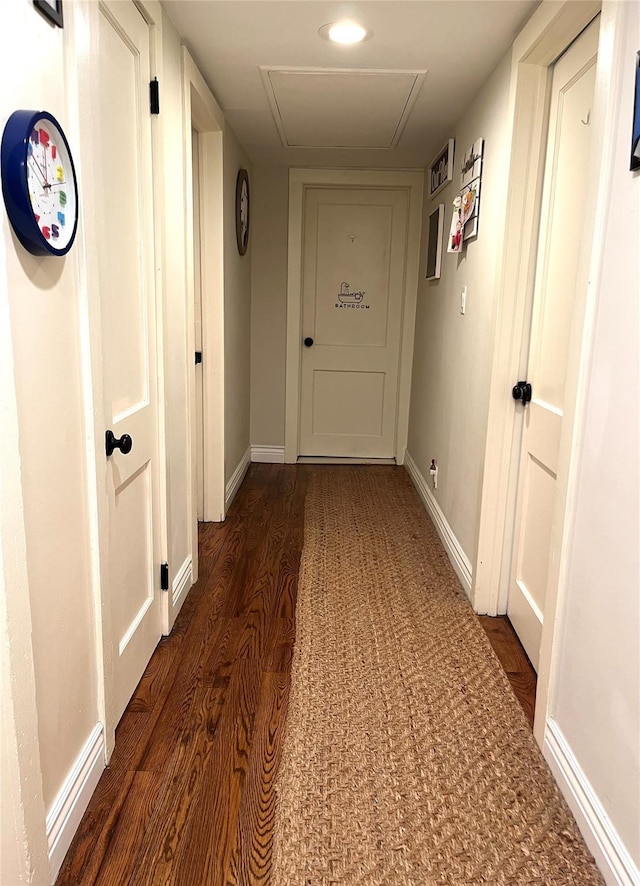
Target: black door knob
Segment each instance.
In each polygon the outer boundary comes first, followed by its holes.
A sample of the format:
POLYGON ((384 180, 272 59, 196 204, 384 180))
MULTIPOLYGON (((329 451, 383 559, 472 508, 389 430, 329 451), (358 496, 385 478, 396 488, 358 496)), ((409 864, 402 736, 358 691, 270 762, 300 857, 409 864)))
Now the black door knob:
POLYGON ((118 439, 111 430, 107 430, 105 434, 105 446, 106 456, 110 457, 116 448, 120 450, 124 454, 128 454, 132 448, 132 439, 130 435, 124 434, 118 439))
POLYGON ((512 396, 514 400, 521 400, 524 406, 531 401, 532 395, 532 388, 531 384, 525 381, 518 381, 512 390, 512 396))
POLYGON ((311 337, 305 337, 303 342, 305 346, 305 347, 310 348, 314 343, 314 339, 311 337))

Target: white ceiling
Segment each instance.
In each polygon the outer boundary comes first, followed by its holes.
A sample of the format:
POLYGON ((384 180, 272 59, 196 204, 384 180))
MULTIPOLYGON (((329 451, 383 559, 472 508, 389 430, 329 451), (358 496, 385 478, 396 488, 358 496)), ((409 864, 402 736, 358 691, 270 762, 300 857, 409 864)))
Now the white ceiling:
POLYGON ((225 113, 226 118, 255 165, 391 167, 425 167, 448 137, 456 122, 538 4, 540 0, 365 0, 361 2, 326 2, 322 0, 163 0, 163 5, 225 113), (333 45, 317 35, 321 25, 341 19, 355 20, 375 33, 370 40, 353 47, 333 45))

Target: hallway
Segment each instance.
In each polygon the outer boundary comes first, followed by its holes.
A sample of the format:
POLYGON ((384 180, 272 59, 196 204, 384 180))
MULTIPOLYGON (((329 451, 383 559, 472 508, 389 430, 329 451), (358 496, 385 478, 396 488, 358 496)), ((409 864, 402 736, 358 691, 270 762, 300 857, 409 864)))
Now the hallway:
MULTIPOLYGON (((224 524, 202 524, 200 536, 200 578, 184 605, 171 635, 160 643, 117 729, 115 751, 92 799, 58 877, 57 885, 173 882, 179 884, 268 883, 274 823, 274 783, 281 752, 295 630, 294 619, 307 481, 313 466, 253 465, 224 524)), ((494 619, 482 620, 530 719, 533 711, 535 675, 502 621, 494 619)))
MULTIPOLYGON (((631 243, 640 242, 640 127, 640 2, 619 0, 480 0, 469 2, 358 0, 350 11, 367 39, 343 46, 325 39, 340 9, 330 0, 25 0, 12 4, 0 40, 5 89, 0 110, 3 144, 0 252, 0 661, 2 676, 0 879, 2 886, 52 886, 59 882, 139 885, 141 872, 166 871, 168 882, 211 864, 222 880, 265 879, 270 855, 277 880, 280 821, 272 841, 275 767, 291 747, 278 724, 298 711, 298 649, 303 648, 308 544, 302 551, 303 511, 315 502, 316 471, 298 460, 348 448, 348 458, 388 458, 437 533, 452 583, 489 634, 534 729, 520 718, 520 736, 536 742, 608 886, 640 884, 640 545, 640 266, 631 243), (57 186, 67 251, 57 250, 58 225, 34 210, 57 186), (554 410, 543 459, 528 445, 546 405, 554 410), (575 280, 548 287, 545 271, 575 262, 575 280), (65 159, 41 176, 29 150, 55 161, 64 144, 65 159), (564 133, 563 164, 553 167, 555 135, 564 133), (462 195, 475 201, 467 221, 460 218, 462 195), (550 235, 549 216, 559 220, 561 236, 550 235), (453 61, 464 34, 464 65, 453 61), (547 241, 562 262, 545 259, 547 241)), ((478 642, 504 686, 487 706, 497 736, 514 736, 494 715, 502 700, 520 714, 480 630, 478 642)), ((367 508, 381 538, 413 539, 413 529, 394 531, 376 490, 367 508)), ((406 628, 421 652, 436 636, 449 651, 470 648, 441 626, 421 641, 418 618, 406 628)), ((341 637, 357 611, 356 639, 373 609, 340 608, 346 593, 332 607, 341 637)), ((415 543, 406 576, 384 586, 406 589, 430 558, 415 543)), ((415 667, 430 689, 443 668, 415 667)), ((375 613, 397 626, 387 595, 375 613)), ((467 745, 477 752, 475 720, 470 717, 467 745)), ((420 584, 410 612, 423 611, 420 584)), ((392 678, 377 681, 394 699, 392 678)), ((370 561, 361 575, 380 577, 370 561)), ((474 698, 489 699, 486 680, 474 698)), ((379 647, 354 640, 351 650, 379 647)))

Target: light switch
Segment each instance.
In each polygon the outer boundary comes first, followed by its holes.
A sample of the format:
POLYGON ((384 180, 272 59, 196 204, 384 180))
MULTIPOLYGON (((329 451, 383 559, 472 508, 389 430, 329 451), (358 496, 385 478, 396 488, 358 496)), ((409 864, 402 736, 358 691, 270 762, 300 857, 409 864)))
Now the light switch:
POLYGON ((460 312, 463 316, 465 314, 466 308, 467 286, 463 286, 461 292, 460 308, 460 312))

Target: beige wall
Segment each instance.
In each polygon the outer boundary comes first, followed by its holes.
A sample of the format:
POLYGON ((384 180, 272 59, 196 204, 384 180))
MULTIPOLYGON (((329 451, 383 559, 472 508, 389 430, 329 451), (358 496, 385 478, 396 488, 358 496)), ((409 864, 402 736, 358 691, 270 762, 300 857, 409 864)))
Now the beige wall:
POLYGON ((445 248, 452 212, 452 202, 459 187, 460 166, 463 154, 477 138, 484 137, 484 156, 478 238, 468 241, 461 255, 443 253, 441 277, 436 281, 425 281, 426 225, 422 237, 408 444, 407 448, 423 476, 428 478, 431 459, 435 457, 438 467, 438 487, 433 494, 469 560, 473 559, 482 462, 484 454, 495 305, 496 260, 500 243, 505 190, 504 173, 508 162, 509 134, 507 123, 510 64, 508 56, 494 71, 451 134, 455 139, 454 179, 430 202, 425 189, 424 220, 439 203, 445 204, 445 248), (463 286, 467 287, 466 314, 460 314, 460 293, 463 286))
POLYGON ((247 156, 232 131, 227 125, 224 135, 224 233, 225 297, 224 302, 225 324, 225 482, 229 481, 250 445, 250 412, 251 268, 252 243, 254 231, 250 230, 249 245, 245 256, 240 256, 237 249, 235 227, 235 194, 237 174, 240 168, 247 168, 251 193, 253 182, 252 168, 247 156))
POLYGON ((253 177, 252 262, 251 285, 251 445, 284 446, 287 266, 288 190, 288 168, 256 168, 253 177))
MULTIPOLYGON (((45 827, 45 817, 39 749, 29 594, 19 440, 12 343, 9 318, 9 296, 6 276, 0 272, 0 753, 0 882, 8 884, 46 883, 49 868, 45 827)), ((0 238, 0 269, 4 268, 6 251, 4 238, 0 238)))
MULTIPOLYGON (((49 808, 97 719, 96 665, 88 524, 87 479, 80 323, 83 296, 77 280, 81 249, 77 247, 65 258, 37 258, 27 253, 15 239, 3 207, 0 213, 0 232, 6 252, 6 262, 0 268, 8 289, 14 356, 29 587, 40 750, 45 806, 49 808)), ((12 88, 3 88, 0 99, 0 125, 17 108, 45 108, 59 118, 72 138, 71 116, 72 98, 64 88, 64 49, 71 32, 50 27, 26 0, 13 4, 10 25, 0 31, 0 79, 12 88)))
MULTIPOLYGON (((640 174, 629 171, 631 109, 634 95, 634 58, 640 44, 640 6, 626 3, 617 8, 618 55, 622 68, 622 80, 609 91, 607 101, 615 111, 615 144, 610 166, 602 171, 609 184, 600 280, 596 284, 596 317, 591 362, 585 382, 586 402, 575 480, 577 492, 564 598, 560 605, 556 666, 552 676, 550 712, 636 865, 640 866, 640 511, 640 333, 638 245, 640 241, 640 174)), ((611 14, 614 4, 604 4, 603 20, 611 14)))

